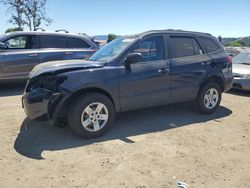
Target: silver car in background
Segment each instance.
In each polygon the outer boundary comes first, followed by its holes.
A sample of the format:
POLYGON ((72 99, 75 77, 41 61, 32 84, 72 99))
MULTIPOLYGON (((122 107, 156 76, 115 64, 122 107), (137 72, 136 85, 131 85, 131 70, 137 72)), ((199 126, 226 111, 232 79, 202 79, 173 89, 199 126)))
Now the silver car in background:
POLYGON ((89 36, 82 35, 66 33, 50 32, 45 32, 31 31, 29 32, 15 32, 6 34, 0 36, 0 82, 4 82, 12 80, 18 80, 27 78, 29 73, 37 64, 49 61, 67 60, 74 59, 84 59, 89 57, 100 48, 89 36))
POLYGON ((234 77, 233 88, 237 89, 250 91, 250 48, 242 51, 237 55, 234 57, 233 58, 233 73, 234 77))

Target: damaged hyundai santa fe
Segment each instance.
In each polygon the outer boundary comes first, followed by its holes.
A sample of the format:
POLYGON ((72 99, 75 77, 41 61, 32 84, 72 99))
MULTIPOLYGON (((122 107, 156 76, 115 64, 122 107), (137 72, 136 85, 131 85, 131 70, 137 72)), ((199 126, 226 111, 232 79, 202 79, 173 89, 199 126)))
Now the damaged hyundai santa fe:
POLYGON ((210 34, 178 30, 160 30, 156 31, 150 31, 135 35, 121 37, 107 44, 89 58, 85 60, 66 60, 49 62, 37 65, 30 74, 22 99, 22 104, 27 115, 30 119, 37 120, 50 119, 56 124, 68 124, 74 132, 86 138, 91 138, 100 136, 112 125, 116 113, 143 108, 164 105, 184 101, 193 101, 196 110, 201 113, 208 114, 215 112, 219 105, 221 100, 221 93, 229 90, 232 86, 233 77, 232 72, 232 61, 218 40, 210 34))

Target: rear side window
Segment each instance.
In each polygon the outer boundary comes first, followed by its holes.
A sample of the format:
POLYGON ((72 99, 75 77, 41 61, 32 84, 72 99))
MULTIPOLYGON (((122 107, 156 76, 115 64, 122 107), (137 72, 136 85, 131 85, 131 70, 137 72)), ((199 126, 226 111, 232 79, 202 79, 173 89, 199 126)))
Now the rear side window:
POLYGON ((175 36, 171 36, 170 39, 171 46, 171 50, 173 58, 185 57, 190 56, 203 54, 203 52, 201 48, 197 42, 193 37, 189 37, 175 36))
POLYGON ((91 46, 89 44, 82 40, 77 38, 69 38, 68 41, 68 47, 71 48, 90 48, 91 46))
POLYGON ((67 48, 67 41, 66 37, 56 36, 43 36, 42 34, 41 39, 41 48, 67 48))
POLYGON ((202 37, 200 37, 200 39, 207 53, 213 52, 219 50, 220 48, 218 44, 213 40, 208 38, 202 37))
POLYGON ((162 36, 158 36, 156 37, 152 37, 145 40, 139 43, 132 52, 137 53, 141 53, 143 58, 143 61, 153 61, 162 60, 164 52, 163 54, 164 47, 163 42, 163 38, 162 36))

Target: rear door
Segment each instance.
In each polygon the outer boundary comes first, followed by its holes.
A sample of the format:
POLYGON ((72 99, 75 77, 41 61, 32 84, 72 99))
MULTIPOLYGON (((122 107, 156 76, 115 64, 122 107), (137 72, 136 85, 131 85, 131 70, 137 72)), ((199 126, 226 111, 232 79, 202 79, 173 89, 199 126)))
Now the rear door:
POLYGON ((196 95, 198 91, 202 78, 206 75, 207 71, 207 67, 205 65, 210 59, 208 55, 204 54, 204 51, 195 36, 190 35, 170 34, 169 37, 170 48, 170 52, 171 60, 170 58, 171 74, 171 98, 174 100, 182 100, 180 99, 186 100, 193 99, 196 95))
POLYGON ((131 64, 129 69, 123 65, 120 70, 120 76, 119 74, 120 84, 120 100, 122 111, 138 108, 158 105, 167 102, 169 94, 170 79, 169 74, 169 65, 168 61, 166 57, 166 53, 165 35, 158 34, 148 37, 138 42, 135 46, 129 53, 141 53, 143 57, 143 61, 131 64))
POLYGON ((92 49, 92 46, 82 39, 78 38, 70 37, 68 37, 68 47, 72 52, 72 58, 75 59, 84 59, 89 57, 98 49, 92 49))
POLYGON ((41 51, 40 56, 41 62, 52 61, 59 60, 63 60, 72 59, 72 56, 73 52, 71 49, 67 49, 67 37, 63 36, 51 35, 41 35, 41 51))
POLYGON ((2 58, 1 57, 0 68, 0 79, 12 79, 25 78, 27 77, 29 73, 36 64, 40 63, 39 46, 39 36, 35 35, 17 35, 2 41, 6 44, 7 48, 7 49, 2 50, 0 53, 2 58))

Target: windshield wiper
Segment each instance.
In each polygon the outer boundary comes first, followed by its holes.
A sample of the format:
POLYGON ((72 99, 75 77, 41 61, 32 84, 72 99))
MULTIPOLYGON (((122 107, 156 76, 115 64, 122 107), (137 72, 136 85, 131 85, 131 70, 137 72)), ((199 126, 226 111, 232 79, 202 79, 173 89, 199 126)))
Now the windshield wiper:
POLYGON ((246 65, 250 65, 250 63, 240 63, 246 65))

